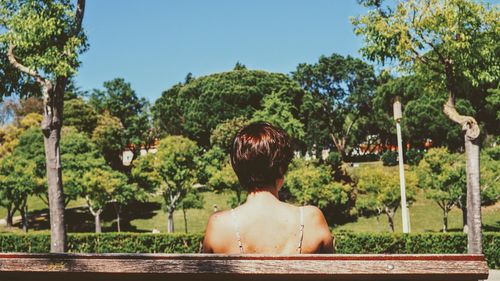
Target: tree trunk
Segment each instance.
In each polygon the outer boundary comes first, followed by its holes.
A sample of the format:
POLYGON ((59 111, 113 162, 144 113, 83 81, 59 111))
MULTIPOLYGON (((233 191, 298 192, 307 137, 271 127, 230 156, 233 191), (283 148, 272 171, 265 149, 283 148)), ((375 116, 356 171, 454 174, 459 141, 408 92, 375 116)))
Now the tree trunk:
POLYGON ((173 216, 174 210, 173 208, 169 208, 168 213, 168 222, 167 226, 168 228, 168 233, 173 233, 174 231, 174 221, 173 216))
POLYGON ((394 216, 395 210, 387 207, 385 208, 388 219, 388 228, 390 232, 394 232, 394 222, 393 218, 394 216))
POLYGON ((19 208, 22 222, 22 228, 24 233, 27 233, 28 231, 28 213, 27 204, 27 200, 26 198, 23 202, 21 207, 19 208))
MULTIPOLYGON (((480 133, 479 127, 476 121, 473 117, 460 115, 456 110, 455 105, 455 97, 450 89, 449 98, 444 107, 444 113, 453 121, 461 125, 464 132, 466 161, 467 187, 467 217, 468 239, 468 253, 473 254, 482 254, 481 222, 481 209, 480 186, 480 173, 479 154, 480 150, 478 138, 480 133)), ((452 89, 450 84, 447 88, 452 89)))
POLYGON ((463 225, 463 231, 464 233, 468 233, 467 218, 467 209, 466 204, 461 204, 462 215, 463 225))
POLYGON ((183 208, 182 210, 183 210, 184 223, 185 229, 185 233, 188 233, 188 227, 187 222, 186 209, 183 208))
MULTIPOLYGON (((62 96, 60 96, 61 101, 52 101, 52 105, 45 104, 44 119, 42 123, 42 130, 44 133, 44 141, 46 160, 50 216, 51 238, 51 252, 66 252, 67 238, 65 226, 64 207, 64 196, 62 182, 62 175, 59 144, 60 142, 60 134, 62 114, 62 96)), ((56 91, 64 91, 65 85, 58 85, 56 91)))
POLYGON ((13 205, 11 204, 10 203, 8 207, 7 207, 6 224, 7 227, 12 227, 13 225, 13 218, 15 211, 15 209, 13 205))
POLYGON ((340 138, 336 138, 333 134, 330 134, 331 137, 333 142, 339 153, 343 161, 345 161, 346 157, 346 152, 345 154, 346 146, 346 138, 344 137, 340 138))
POLYGON ((92 206, 89 196, 86 196, 85 200, 86 198, 87 205, 91 214, 94 216, 95 222, 95 233, 100 233, 102 232, 101 225, 100 215, 103 210, 103 208, 95 210, 94 209, 92 206))
POLYGON ((101 211, 100 210, 94 213, 96 214, 94 214, 95 220, 95 233, 101 233, 102 231, 101 226, 100 215, 101 211))
POLYGON ((443 231, 445 234, 448 230, 448 214, 449 210, 447 208, 443 208, 443 231))
POLYGON ((116 213, 117 225, 117 232, 121 232, 121 219, 120 215, 121 211, 121 205, 119 203, 115 202, 113 202, 113 205, 116 213))
POLYGON ((480 175, 480 165, 479 154, 480 148, 478 139, 471 140, 466 137, 465 138, 465 147, 467 158, 466 173, 467 171, 467 206, 468 244, 468 253, 473 254, 482 254, 481 213, 480 185, 479 181, 480 175))

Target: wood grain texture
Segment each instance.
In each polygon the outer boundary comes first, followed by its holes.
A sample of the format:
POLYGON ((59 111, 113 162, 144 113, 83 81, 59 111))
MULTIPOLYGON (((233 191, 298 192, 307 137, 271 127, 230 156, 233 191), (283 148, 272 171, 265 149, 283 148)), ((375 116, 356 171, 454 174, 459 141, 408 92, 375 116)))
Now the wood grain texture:
POLYGON ((488 270, 483 255, 304 255, 282 256, 249 255, 171 254, 46 254, 0 253, 0 280, 38 280, 43 279, 72 281, 85 280, 183 280, 190 277, 202 280, 346 280, 481 280, 487 278, 488 270))

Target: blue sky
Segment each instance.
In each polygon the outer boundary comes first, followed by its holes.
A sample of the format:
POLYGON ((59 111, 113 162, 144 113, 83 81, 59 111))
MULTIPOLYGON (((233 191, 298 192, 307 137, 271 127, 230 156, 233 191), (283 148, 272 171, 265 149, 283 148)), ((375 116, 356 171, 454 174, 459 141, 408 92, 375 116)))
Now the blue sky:
POLYGON ((347 55, 359 56, 358 51, 361 45, 361 39, 355 36, 348 17, 365 13, 365 8, 357 4, 356 0, 161 0, 88 0, 83 24, 90 42, 90 49, 81 56, 82 65, 76 78, 77 83, 84 91, 102 87, 103 82, 120 76, 131 83, 137 94, 154 102, 163 91, 180 81, 190 72, 196 77, 232 69, 236 62, 240 61, 250 69, 259 69, 274 72, 290 73, 301 62, 314 63, 322 54, 328 55, 334 52, 347 55))

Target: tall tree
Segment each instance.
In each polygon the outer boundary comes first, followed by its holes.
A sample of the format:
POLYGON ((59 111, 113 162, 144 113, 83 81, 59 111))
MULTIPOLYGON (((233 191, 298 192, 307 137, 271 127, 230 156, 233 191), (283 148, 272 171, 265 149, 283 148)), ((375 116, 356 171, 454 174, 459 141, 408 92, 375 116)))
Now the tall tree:
POLYGON ((123 166, 122 162, 121 155, 124 145, 123 146, 124 132, 124 128, 121 122, 118 118, 113 116, 109 112, 105 112, 99 116, 96 126, 92 133, 92 140, 97 146, 101 151, 104 157, 108 163, 113 169, 117 170, 121 170, 122 166, 123 166))
POLYGON ((39 195, 42 199, 46 189, 45 168, 45 160, 43 148, 43 135, 38 127, 41 115, 35 114, 30 114, 21 120, 21 127, 18 128, 19 135, 10 142, 10 146, 6 143, 8 149, 3 151, 7 154, 3 154, 1 159, 6 158, 4 164, 3 169, 0 174, 4 177, 4 183, 10 183, 3 185, 4 190, 0 194, 0 200, 7 211, 7 224, 12 226, 12 217, 17 209, 22 213, 23 223, 23 228, 27 229, 27 208, 26 201, 28 195, 39 195), (30 127, 24 128, 23 123, 31 123, 30 127), (31 122, 38 119, 38 122, 31 122), (34 119, 29 117, 33 115, 34 119), (23 181, 26 181, 25 187, 23 181), (25 120, 30 119, 30 121, 25 120))
POLYGON ((113 80, 104 82, 104 90, 96 90, 89 96, 89 102, 95 109, 99 113, 108 112, 110 115, 119 119, 123 127, 123 139, 121 142, 122 148, 129 148, 134 154, 134 158, 138 156, 142 145, 144 144, 145 136, 150 130, 148 113, 149 103, 145 98, 139 98, 129 83, 122 78, 117 78, 113 80))
POLYGON ((24 232, 28 232, 28 208, 27 204, 28 196, 40 193, 44 186, 44 179, 35 177, 36 163, 25 155, 14 153, 4 157, 0 161, 0 205, 6 207, 8 212, 7 217, 8 224, 12 225, 12 216, 14 211, 19 210, 22 220, 22 225, 24 232))
POLYGON ((83 183, 84 189, 83 194, 90 212, 95 217, 95 232, 98 233, 102 232, 100 216, 107 203, 113 200, 113 194, 116 194, 118 190, 127 184, 127 177, 123 174, 117 171, 115 171, 109 168, 96 168, 86 172, 83 176, 83 183))
POLYGON ((66 235, 64 215, 64 195, 62 185, 62 179, 59 148, 60 134, 63 118, 63 97, 69 77, 74 74, 79 64, 78 57, 87 47, 85 35, 81 27, 85 8, 85 0, 77 0, 76 8, 70 0, 56 0, 46 1, 28 0, 24 1, 10 0, 1 0, 0 5, 0 50, 6 54, 11 65, 24 76, 28 76, 39 84, 44 102, 44 119, 41 126, 44 134, 45 151, 47 162, 47 172, 50 206, 51 242, 51 252, 64 252, 66 248, 66 235))
POLYGON ((303 119, 307 120, 306 135, 309 130, 318 131, 317 126, 322 126, 323 133, 328 133, 326 137, 330 138, 344 159, 349 145, 349 138, 353 127, 362 115, 366 115, 371 108, 370 102, 375 86, 375 75, 372 67, 360 60, 350 56, 344 57, 336 53, 329 56, 321 56, 316 64, 303 63, 298 65, 296 70, 292 74, 295 79, 305 91, 312 95, 310 103, 305 103, 309 108, 303 111, 303 119))
POLYGON ((180 203, 192 189, 196 179, 197 160, 199 149, 195 142, 181 136, 168 136, 160 141, 157 153, 144 156, 139 158, 132 169, 132 177, 142 186, 149 186, 162 193, 164 200, 165 207, 168 213, 168 232, 174 232, 174 222, 173 217, 174 211, 178 208, 180 203))
POLYGON ((228 120, 239 117, 250 119, 255 111, 262 108, 262 98, 274 92, 279 92, 283 93, 281 97, 296 107, 300 104, 303 92, 295 81, 283 74, 241 69, 226 72, 191 79, 187 84, 178 84, 163 93, 152 108, 153 117, 155 124, 163 135, 170 134, 182 135, 194 140, 201 146, 207 149, 210 145, 210 137, 211 133, 217 125, 228 120))
MULTIPOLYGON (((358 196, 356 203, 357 207, 362 214, 370 214, 374 213, 378 215, 382 213, 386 214, 388 221, 388 230, 394 232, 394 216, 396 211, 401 205, 401 196, 398 171, 395 167, 371 167, 368 169, 362 169, 356 172, 355 177, 357 178, 358 196)), ((415 198, 415 188, 417 181, 416 176, 412 171, 405 171, 406 183, 406 195, 408 204, 411 204, 415 198)))
MULTIPOLYGON (((467 187, 469 225, 468 248, 470 253, 482 253, 480 194, 479 139, 480 130, 476 120, 471 116, 461 115, 456 109, 456 98, 461 97, 470 97, 475 92, 470 90, 479 85, 491 84, 493 88, 497 88, 500 71, 500 61, 498 55, 500 47, 498 43, 500 12, 497 7, 469 0, 412 0, 398 2, 395 8, 384 8, 379 0, 371 11, 366 15, 353 19, 356 34, 364 36, 364 46, 360 51, 369 59, 381 62, 388 62, 410 72, 435 74, 436 82, 441 85, 449 95, 442 111, 453 121, 459 124, 465 132, 464 137, 467 160, 467 187)), ((368 5, 375 4, 370 1, 363 1, 368 5)))
POLYGON ((448 215, 453 206, 459 205, 465 196, 466 190, 465 168, 463 164, 463 160, 458 154, 450 154, 446 148, 433 148, 426 153, 423 159, 419 164, 417 171, 418 183, 421 188, 424 188, 426 196, 436 202, 443 212, 443 232, 448 232, 448 215))

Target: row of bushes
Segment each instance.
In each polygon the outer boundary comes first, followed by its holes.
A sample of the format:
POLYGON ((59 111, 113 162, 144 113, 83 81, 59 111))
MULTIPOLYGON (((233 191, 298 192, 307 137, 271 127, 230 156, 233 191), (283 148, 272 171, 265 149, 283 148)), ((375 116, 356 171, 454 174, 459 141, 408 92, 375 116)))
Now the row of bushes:
MULTIPOLYGON (((466 235, 459 233, 427 233, 403 235, 399 234, 383 234, 341 232, 333 234, 336 242, 336 252, 343 254, 367 254, 372 253, 379 254, 397 254, 412 253, 416 254, 431 253, 466 253, 467 247, 467 240, 466 235)), ((193 253, 200 252, 203 234, 172 234, 130 233, 107 233, 99 234, 87 233, 81 234, 69 234, 68 241, 69 252, 80 253, 193 253)), ((0 234, 0 252, 29 252, 36 253, 49 252, 50 238, 48 234, 7 234, 0 234)), ((490 268, 500 268, 500 233, 483 233, 483 250, 490 268)))

